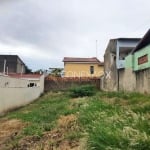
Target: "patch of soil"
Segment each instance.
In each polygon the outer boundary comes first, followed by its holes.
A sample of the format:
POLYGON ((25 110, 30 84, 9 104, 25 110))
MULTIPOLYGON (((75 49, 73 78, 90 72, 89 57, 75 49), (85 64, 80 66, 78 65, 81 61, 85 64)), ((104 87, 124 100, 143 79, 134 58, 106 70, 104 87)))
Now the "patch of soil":
POLYGON ((7 120, 9 119, 4 119, 0 121, 0 149, 5 149, 6 143, 10 140, 12 140, 15 136, 19 135, 18 134, 25 125, 24 123, 19 120, 15 119, 7 120))
POLYGON ((18 146, 17 146, 16 150, 28 150, 32 148, 33 147, 34 148, 40 140, 40 137, 36 136, 27 136, 25 137, 18 142, 18 146))
POLYGON ((77 140, 73 139, 68 139, 66 138, 66 134, 71 132, 72 131, 76 131, 77 126, 76 119, 77 121, 77 117, 74 115, 73 114, 66 116, 62 116, 58 119, 57 124, 57 128, 56 128, 51 131, 47 132, 45 132, 42 138, 34 137, 27 137, 19 141, 18 145, 19 145, 18 149, 23 150, 32 150, 34 149, 39 150, 43 149, 41 150, 81 150, 80 147, 79 139, 77 140))
POLYGON ((34 136, 28 136, 24 137, 21 139, 16 141, 18 135, 20 135, 21 131, 26 124, 25 124, 19 120, 15 119, 7 120, 9 119, 4 119, 0 121, 0 150, 84 150, 83 145, 85 145, 85 142, 79 141, 81 140, 77 138, 71 139, 73 138, 68 138, 67 135, 73 132, 77 132, 79 131, 79 127, 77 123, 77 118, 75 115, 71 114, 71 115, 64 116, 60 116, 60 117, 57 121, 57 127, 51 131, 47 132, 44 133, 42 137, 34 136))

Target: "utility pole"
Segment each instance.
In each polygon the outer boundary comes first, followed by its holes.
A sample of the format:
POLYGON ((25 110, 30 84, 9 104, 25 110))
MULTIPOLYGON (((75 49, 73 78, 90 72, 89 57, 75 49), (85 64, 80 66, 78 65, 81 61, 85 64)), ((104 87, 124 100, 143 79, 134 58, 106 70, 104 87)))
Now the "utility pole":
POLYGON ((97 57, 97 43, 98 41, 96 39, 96 59, 97 57))
POLYGON ((6 59, 4 59, 4 62, 3 73, 5 76, 6 64, 6 59))

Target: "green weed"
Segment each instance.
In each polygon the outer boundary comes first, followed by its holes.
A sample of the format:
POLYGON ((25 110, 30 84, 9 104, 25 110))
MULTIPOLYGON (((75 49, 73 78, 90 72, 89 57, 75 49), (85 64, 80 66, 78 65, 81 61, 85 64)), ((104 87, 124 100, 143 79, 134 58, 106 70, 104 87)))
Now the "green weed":
POLYGON ((95 94, 96 90, 94 86, 90 85, 81 85, 83 86, 75 87, 70 89, 70 96, 74 98, 77 97, 92 96, 95 94))
MULTIPOLYGON (((57 121, 61 116, 65 116, 70 114, 74 114, 78 117, 77 124, 79 130, 71 130, 64 133, 65 137, 63 138, 71 141, 78 140, 82 138, 86 135, 88 149, 101 150, 150 150, 150 121, 149 123, 150 116, 150 96, 137 93, 115 92, 105 92, 97 91, 91 86, 85 86, 75 87, 69 91, 69 96, 67 91, 54 93, 49 93, 41 97, 36 101, 29 105, 16 111, 10 113, 7 117, 20 119, 27 124, 22 132, 22 136, 33 135, 37 135, 40 139, 45 131, 51 131, 52 129, 57 127, 57 121), (111 100, 112 103, 107 102, 111 100)), ((17 142, 14 142, 14 145, 17 146, 17 142)))
POLYGON ((11 118, 16 118, 28 123, 28 124, 24 129, 23 133, 26 135, 37 135, 41 136, 44 131, 50 131, 55 125, 55 121, 60 117, 58 116, 66 114, 68 100, 66 95, 62 93, 63 94, 54 94, 54 95, 50 93, 51 94, 46 95, 42 97, 37 101, 21 109, 14 112, 11 112, 8 117, 11 118))

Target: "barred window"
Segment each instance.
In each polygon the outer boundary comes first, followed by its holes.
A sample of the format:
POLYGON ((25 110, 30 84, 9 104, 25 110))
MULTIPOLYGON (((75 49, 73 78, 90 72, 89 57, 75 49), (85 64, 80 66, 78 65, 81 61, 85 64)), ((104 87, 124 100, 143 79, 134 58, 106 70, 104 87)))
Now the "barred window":
POLYGON ((90 74, 94 74, 94 66, 90 66, 90 74))

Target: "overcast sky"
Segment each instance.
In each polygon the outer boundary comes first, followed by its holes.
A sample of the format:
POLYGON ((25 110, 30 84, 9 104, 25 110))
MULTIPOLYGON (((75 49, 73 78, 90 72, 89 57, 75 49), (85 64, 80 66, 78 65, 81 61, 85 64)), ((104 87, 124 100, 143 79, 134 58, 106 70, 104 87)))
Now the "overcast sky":
POLYGON ((96 40, 98 40, 98 51, 97 55, 100 60, 103 61, 103 56, 108 43, 111 38, 128 37, 142 37, 146 33, 150 26, 150 0, 0 0, 0 54, 18 54, 27 66, 33 70, 40 69, 47 69, 50 67, 63 67, 62 61, 63 57, 96 57, 96 40))

